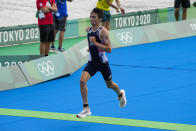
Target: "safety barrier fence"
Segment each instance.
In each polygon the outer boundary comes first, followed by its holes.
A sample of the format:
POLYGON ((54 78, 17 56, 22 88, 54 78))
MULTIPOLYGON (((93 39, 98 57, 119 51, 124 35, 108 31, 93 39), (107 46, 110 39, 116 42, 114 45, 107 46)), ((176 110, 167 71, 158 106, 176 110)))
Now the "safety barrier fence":
MULTIPOLYGON (((88 47, 87 44, 87 40, 83 40, 75 45, 73 47, 62 53, 52 55, 47 57, 43 57, 38 59, 8 67, 2 67, 0 70, 0 91, 5 90, 28 86, 36 84, 66 75, 73 73, 84 65, 87 61, 89 55, 87 51, 88 47)), ((118 29, 110 31, 111 42, 113 48, 117 48, 121 47, 134 45, 154 42, 191 36, 196 36, 196 19, 190 19, 190 20, 175 22, 166 23, 142 26, 132 28, 128 28, 118 29)))
POLYGON ((86 40, 83 41, 75 45, 64 53, 60 53, 48 56, 49 57, 44 57, 34 60, 20 64, 14 65, 16 66, 2 67, 0 70, 0 91, 3 90, 13 89, 16 88, 28 86, 32 85, 49 80, 62 76, 66 75, 71 74, 77 70, 87 62, 88 57, 86 40))
POLYGON ((13 66, 19 64, 21 64, 28 61, 40 58, 43 56, 40 55, 10 55, 6 56, 0 56, 0 68, 3 67, 9 66, 13 66))
MULTIPOLYGON (((175 21, 174 14, 174 8, 168 7, 170 8, 159 9, 149 10, 145 11, 131 12, 123 16, 119 14, 115 15, 112 16, 111 23, 111 30, 113 30, 132 27, 148 25, 155 24, 171 22, 175 21)), ((0 46, 7 46, 17 44, 21 44, 34 42, 39 41, 39 30, 37 24, 33 24, 31 25, 27 25, 21 26, 23 25, 12 27, 6 27, 0 28, 0 46)), ((70 20, 67 23, 67 27, 66 32, 64 37, 66 38, 73 37, 78 37, 86 35, 85 29, 90 23, 89 18, 84 18, 86 19, 70 20)), ((196 13, 196 7, 192 7, 188 9, 188 19, 196 18, 195 11, 196 13)))
POLYGON ((112 41, 113 47, 114 48, 141 44, 154 42, 167 40, 179 38, 183 37, 194 36, 196 35, 196 19, 190 19, 190 20, 174 22, 157 24, 145 26, 136 27, 132 28, 127 28, 114 30, 110 32, 110 37, 112 41))

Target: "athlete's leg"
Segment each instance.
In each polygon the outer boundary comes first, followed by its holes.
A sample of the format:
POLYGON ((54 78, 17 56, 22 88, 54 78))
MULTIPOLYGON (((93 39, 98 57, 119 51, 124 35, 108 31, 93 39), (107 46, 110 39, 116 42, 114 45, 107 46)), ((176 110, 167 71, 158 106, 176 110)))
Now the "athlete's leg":
POLYGON ((117 84, 115 83, 111 80, 107 81, 105 81, 107 85, 107 87, 112 89, 117 93, 119 101, 119 104, 120 108, 124 107, 125 106, 127 102, 125 94, 125 91, 124 90, 120 90, 117 84))
POLYGON ((64 34, 66 30, 67 17, 62 18, 64 19, 59 20, 59 32, 60 30, 59 39, 59 47, 57 48, 62 49, 63 52, 64 48, 63 50, 62 46, 64 38, 64 34))
POLYGON ((120 89, 118 85, 112 81, 112 79, 108 81, 105 81, 108 88, 114 90, 117 94, 119 97, 121 94, 120 89))
POLYGON ((110 28, 110 21, 104 21, 106 22, 102 22, 102 26, 105 27, 109 32, 110 28))
POLYGON ((50 30, 48 36, 47 44, 45 46, 45 54, 47 57, 50 49, 50 45, 53 41, 54 44, 55 36, 54 38, 55 27, 52 23, 51 25, 49 25, 50 30))
POLYGON ((50 42, 47 42, 45 45, 45 56, 48 56, 50 47, 50 42))
MULTIPOLYGON (((87 105, 88 103, 88 89, 86 84, 87 82, 91 77, 89 73, 85 71, 83 71, 80 79, 80 89, 83 102, 84 105, 87 105)), ((89 108, 88 105, 87 108, 89 108)))
POLYGON ((52 42, 51 43, 51 47, 50 51, 53 52, 56 50, 54 43, 55 42, 56 36, 57 33, 59 28, 59 24, 58 19, 57 19, 55 14, 53 14, 53 18, 54 28, 54 41, 52 42))
POLYGON ((103 77, 108 88, 114 90, 117 94, 119 97, 121 94, 120 90, 117 84, 112 81, 112 74, 111 69, 109 65, 109 63, 105 63, 104 65, 103 63, 101 67, 100 65, 100 71, 103 77))
POLYGON ((107 29, 106 25, 106 21, 104 22, 102 22, 102 26, 106 28, 107 29))
POLYGON ((110 11, 107 11, 106 14, 106 28, 109 32, 110 28, 110 25, 111 15, 110 11))
POLYGON ((47 42, 40 42, 40 55, 43 55, 44 57, 45 53, 45 44, 46 46, 47 42))
POLYGON ((185 20, 186 20, 187 16, 187 8, 183 8, 183 12, 182 19, 185 20))
MULTIPOLYGON (((56 38, 56 33, 57 35, 58 30, 55 29, 54 32, 54 38, 56 38)), ((54 47, 54 42, 51 42, 51 46, 54 47)))
POLYGON ((109 32, 110 28, 110 21, 106 21, 106 28, 109 32))
POLYGON ((174 12, 176 21, 180 20, 179 19, 179 9, 181 6, 181 0, 176 0, 174 1, 174 5, 175 11, 174 12))
POLYGON ((179 19, 179 8, 175 8, 175 18, 177 22, 179 19))
POLYGON ((91 113, 88 103, 88 91, 86 83, 87 83, 87 82, 91 77, 89 73, 85 71, 83 71, 82 74, 80 81, 80 86, 81 94, 83 102, 83 110, 79 113, 76 115, 76 117, 81 118, 83 118, 89 115, 91 115, 91 113))
POLYGON ((41 55, 45 56, 45 52, 46 54, 45 50, 49 35, 48 35, 50 31, 50 29, 49 25, 41 25, 39 26, 40 36, 40 55, 41 55))
POLYGON ((64 39, 64 31, 60 31, 59 38, 59 48, 62 48, 62 44, 64 39))
POLYGON ((108 30, 110 30, 110 23, 111 15, 109 11, 104 11, 104 15, 102 21, 102 26, 103 26, 108 30))
POLYGON ((183 1, 182 2, 183 12, 182 16, 182 20, 186 20, 187 16, 187 8, 191 7, 190 6, 190 0, 185 0, 183 1))
POLYGON ((182 19, 185 20, 186 20, 187 16, 187 8, 183 8, 183 12, 182 19))

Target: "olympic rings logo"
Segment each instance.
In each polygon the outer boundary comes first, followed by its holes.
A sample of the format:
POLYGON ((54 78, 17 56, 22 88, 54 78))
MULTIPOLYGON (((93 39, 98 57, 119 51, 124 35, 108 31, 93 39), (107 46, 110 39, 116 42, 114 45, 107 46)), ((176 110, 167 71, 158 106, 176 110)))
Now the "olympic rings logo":
POLYGON ((132 42, 133 38, 133 36, 131 32, 124 32, 120 33, 117 33, 117 37, 122 43, 123 44, 127 44, 132 42))
POLYGON ((44 74, 44 75, 48 77, 49 76, 54 74, 54 70, 55 66, 54 65, 51 61, 46 61, 48 62, 42 62, 40 65, 40 62, 37 66, 39 71, 44 74))

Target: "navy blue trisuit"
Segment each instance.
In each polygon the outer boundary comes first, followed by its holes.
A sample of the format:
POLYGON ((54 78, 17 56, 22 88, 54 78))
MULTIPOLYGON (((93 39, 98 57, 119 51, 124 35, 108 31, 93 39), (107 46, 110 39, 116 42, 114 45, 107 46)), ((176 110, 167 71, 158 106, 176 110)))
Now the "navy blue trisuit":
POLYGON ((97 42, 103 44, 105 43, 100 39, 100 35, 99 34, 102 28, 103 28, 102 26, 97 29, 97 30, 93 32, 92 27, 89 28, 91 29, 89 29, 87 37, 88 41, 89 50, 90 54, 89 59, 87 65, 84 69, 83 71, 85 71, 89 73, 91 77, 95 75, 96 72, 100 71, 105 81, 110 81, 112 78, 111 70, 109 64, 108 59, 105 54, 105 51, 99 48, 92 43, 91 43, 89 38, 90 36, 94 36, 95 37, 97 42))

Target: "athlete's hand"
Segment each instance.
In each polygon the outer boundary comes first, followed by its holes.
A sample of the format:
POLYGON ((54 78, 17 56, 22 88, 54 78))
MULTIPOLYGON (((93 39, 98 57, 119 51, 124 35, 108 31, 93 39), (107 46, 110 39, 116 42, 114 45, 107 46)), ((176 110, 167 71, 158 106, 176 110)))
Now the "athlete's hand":
POLYGON ((121 14, 124 15, 125 15, 125 11, 121 6, 120 11, 121 9, 121 14))
POLYGON ((116 8, 116 12, 119 13, 120 13, 119 8, 116 8))
POLYGON ((89 37, 89 39, 94 45, 96 42, 96 38, 94 36, 90 36, 92 37, 89 37))

